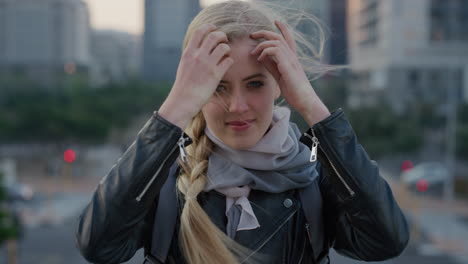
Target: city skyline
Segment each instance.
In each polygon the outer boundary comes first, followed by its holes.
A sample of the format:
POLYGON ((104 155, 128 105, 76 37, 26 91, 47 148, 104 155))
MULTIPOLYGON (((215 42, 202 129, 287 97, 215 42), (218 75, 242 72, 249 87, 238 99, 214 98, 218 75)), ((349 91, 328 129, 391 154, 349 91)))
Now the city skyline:
MULTIPOLYGON (((142 0, 135 1, 123 0, 83 0, 88 4, 90 13, 90 20, 92 28, 100 30, 103 29, 108 29, 127 32, 134 34, 140 35, 143 33, 144 15, 144 1, 142 0)), ((202 6, 217 2, 225 1, 227 0, 199 0, 202 6)))

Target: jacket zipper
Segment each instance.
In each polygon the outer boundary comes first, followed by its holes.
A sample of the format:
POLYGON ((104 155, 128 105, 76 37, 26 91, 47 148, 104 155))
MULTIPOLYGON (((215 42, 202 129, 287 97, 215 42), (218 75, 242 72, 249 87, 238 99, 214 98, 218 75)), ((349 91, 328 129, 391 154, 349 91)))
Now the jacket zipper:
POLYGON ((136 202, 140 202, 142 198, 146 193, 148 190, 150 186, 154 181, 160 172, 167 161, 178 147, 180 150, 182 160, 185 162, 187 161, 186 153, 184 147, 184 145, 187 140, 187 139, 183 137, 185 136, 182 134, 177 143, 172 149, 169 155, 167 155, 165 159, 163 161, 158 168, 156 172, 150 180, 146 185, 142 192, 136 198, 136 202))
POLYGON ((302 250, 300 258, 298 262, 298 264, 301 264, 304 256, 305 250, 306 245, 307 241, 304 241, 302 250))
MULTIPOLYGON (((307 137, 312 140, 312 145, 311 156, 310 161, 312 162, 316 161, 317 157, 317 149, 319 146, 319 141, 315 134, 314 130, 311 127, 312 134, 313 136, 308 135, 310 134, 305 133, 303 134, 307 137), (312 159, 314 155, 314 160, 312 160, 312 159)), ((326 159, 333 169, 335 173, 348 191, 351 196, 355 196, 355 193, 346 182, 336 168, 327 155, 325 151, 324 152, 322 147, 321 149, 324 154, 326 159)))
POLYGON ((179 145, 180 154, 181 158, 184 163, 187 163, 188 159, 187 160, 187 155, 185 149, 185 142, 188 140, 182 135, 179 139, 177 143, 178 147, 179 145))
POLYGON ((310 233, 309 227, 309 223, 306 223, 305 226, 308 238, 311 243, 312 241, 310 235, 309 231, 310 233))
POLYGON ((284 224, 288 222, 291 218, 297 211, 297 208, 296 210, 292 212, 282 224, 266 239, 265 240, 260 246, 258 246, 256 250, 255 250, 240 263, 246 263, 246 261, 263 247, 278 231, 284 224))
POLYGON ((306 223, 305 226, 308 239, 308 241, 311 246, 311 253, 313 257, 314 261, 315 264, 316 262, 315 255, 314 251, 318 249, 314 249, 312 245, 312 239, 310 233, 310 227, 309 223, 306 223))
MULTIPOLYGON (((300 258, 299 259, 298 264, 301 264, 303 259, 306 247, 306 245, 307 241, 304 241, 303 246, 303 247, 300 258)), ((308 239, 309 237, 309 243, 311 242, 310 237, 308 229, 309 229, 309 225, 307 222, 305 226, 306 227, 307 233, 308 239)))

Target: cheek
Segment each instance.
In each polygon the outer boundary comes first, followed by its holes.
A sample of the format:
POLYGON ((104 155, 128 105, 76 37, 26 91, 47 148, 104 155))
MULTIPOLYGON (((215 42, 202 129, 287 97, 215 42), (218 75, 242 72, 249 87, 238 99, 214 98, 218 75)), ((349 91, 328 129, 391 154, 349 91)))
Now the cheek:
POLYGON ((258 96, 254 99, 254 104, 257 111, 258 112, 262 112, 265 114, 267 114, 273 110, 270 109, 273 109, 274 103, 275 98, 268 93, 266 94, 262 94, 258 96))
POLYGON ((218 104, 210 102, 203 106, 202 111, 204 117, 207 123, 210 127, 210 129, 213 125, 218 126, 220 125, 217 123, 223 122, 223 113, 224 111, 218 104))

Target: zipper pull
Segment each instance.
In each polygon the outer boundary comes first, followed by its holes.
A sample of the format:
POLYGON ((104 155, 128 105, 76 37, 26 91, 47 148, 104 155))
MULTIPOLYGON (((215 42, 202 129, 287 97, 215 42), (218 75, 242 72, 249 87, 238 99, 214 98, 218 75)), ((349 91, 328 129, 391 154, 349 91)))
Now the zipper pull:
POLYGON ((311 139, 312 139, 312 144, 311 151, 310 162, 315 162, 317 159, 317 154, 319 142, 317 137, 315 135, 314 130, 311 129, 313 136, 311 139))
POLYGON ((317 155, 318 145, 319 143, 317 138, 315 136, 313 139, 312 147, 311 151, 310 162, 315 162, 317 159, 317 155))
POLYGON ((187 155, 185 149, 185 143, 186 139, 182 135, 178 141, 177 143, 179 147, 180 153, 181 158, 184 163, 186 163, 188 162, 187 155))

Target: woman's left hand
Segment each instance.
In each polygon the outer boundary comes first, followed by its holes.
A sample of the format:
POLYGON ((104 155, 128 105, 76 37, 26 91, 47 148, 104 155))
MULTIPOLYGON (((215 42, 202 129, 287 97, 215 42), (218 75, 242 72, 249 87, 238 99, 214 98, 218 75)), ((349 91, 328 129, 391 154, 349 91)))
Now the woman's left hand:
POLYGON ((263 30, 255 32, 249 36, 253 39, 264 38, 265 40, 257 45, 251 52, 252 55, 258 55, 258 59, 273 76, 276 80, 283 96, 290 106, 298 111, 311 126, 331 114, 319 98, 312 87, 302 66, 298 59, 296 51, 296 45, 293 36, 285 24, 275 20, 275 24, 282 34, 279 34, 271 31, 263 30))

